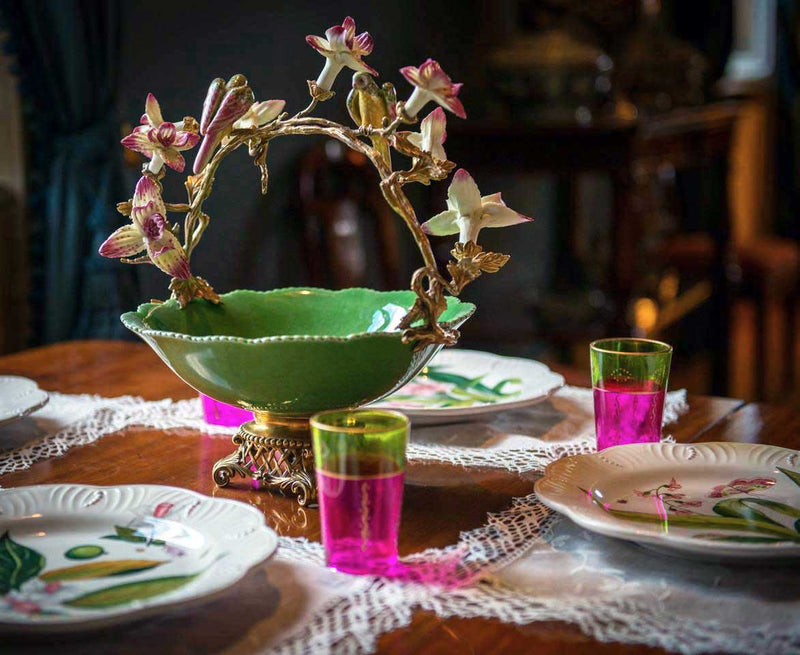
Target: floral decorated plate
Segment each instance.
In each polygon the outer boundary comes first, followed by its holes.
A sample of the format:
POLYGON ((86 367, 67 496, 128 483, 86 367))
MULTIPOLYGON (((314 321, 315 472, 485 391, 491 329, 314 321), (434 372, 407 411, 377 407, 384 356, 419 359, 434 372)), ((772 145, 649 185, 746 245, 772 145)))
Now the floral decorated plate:
POLYGON ((62 631, 109 625, 164 610, 168 606, 196 601, 227 588, 276 551, 278 538, 265 524, 263 514, 242 502, 208 497, 185 489, 151 485, 108 487, 63 484, 0 489, 0 631, 62 631))
POLYGON ((0 376, 0 426, 17 420, 43 407, 48 401, 48 394, 39 388, 33 380, 17 376, 0 376))
POLYGON ((416 425, 454 422, 468 420, 480 415, 532 405, 544 400, 564 385, 564 378, 539 362, 521 358, 505 357, 483 352, 459 349, 441 351, 412 381, 374 406, 399 410, 410 416, 416 425))
POLYGON ((800 556, 800 452, 772 446, 746 443, 711 443, 688 445, 668 443, 618 445, 595 454, 568 457, 550 464, 534 489, 542 502, 589 530, 682 555, 714 559, 751 558, 784 558, 800 556))

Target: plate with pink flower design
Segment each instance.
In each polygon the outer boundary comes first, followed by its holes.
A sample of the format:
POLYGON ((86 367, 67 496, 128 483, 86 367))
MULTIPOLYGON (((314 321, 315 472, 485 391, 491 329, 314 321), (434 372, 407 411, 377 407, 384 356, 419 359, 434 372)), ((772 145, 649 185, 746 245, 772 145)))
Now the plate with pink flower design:
POLYGON ((743 443, 709 443, 699 444, 650 443, 616 446, 594 454, 568 457, 550 464, 534 488, 542 502, 589 530, 681 555, 709 559, 760 558, 795 558, 800 556, 800 452, 767 445, 743 443))
POLYGON ((391 395, 371 406, 398 410, 408 415, 416 425, 446 423, 470 420, 485 414, 529 406, 545 400, 564 385, 564 378, 537 361, 463 349, 442 350, 413 380, 391 395))
POLYGON ((278 544, 277 534, 265 525, 263 513, 241 502, 208 497, 185 489, 152 485, 110 487, 63 484, 0 489, 0 632, 74 631, 123 622, 204 600, 226 589, 275 552, 278 544))

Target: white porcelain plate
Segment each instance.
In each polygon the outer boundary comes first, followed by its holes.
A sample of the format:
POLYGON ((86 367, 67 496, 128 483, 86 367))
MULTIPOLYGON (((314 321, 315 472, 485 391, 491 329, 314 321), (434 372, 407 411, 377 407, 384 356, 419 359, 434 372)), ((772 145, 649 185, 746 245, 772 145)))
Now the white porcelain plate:
POLYGON ((39 388, 33 380, 18 376, 5 376, 0 376, 0 426, 17 420, 43 407, 48 401, 48 394, 39 388))
POLYGON ((711 443, 689 445, 666 443, 618 445, 596 454, 567 457, 550 464, 534 488, 542 502, 589 530, 684 555, 711 559, 732 558, 783 558, 800 556, 800 452, 772 446, 743 443, 711 443))
POLYGON ((0 489, 0 631, 72 630, 121 622, 163 610, 167 606, 192 602, 229 587, 277 550, 277 534, 266 526, 261 512, 241 502, 208 497, 185 489, 151 485, 108 487, 63 484, 0 489))
POLYGON ((442 351, 408 384, 372 406, 399 410, 411 417, 415 424, 433 424, 469 420, 479 415, 528 406, 542 401, 564 385, 564 378, 540 362, 521 358, 506 357, 478 351, 456 349, 442 351))

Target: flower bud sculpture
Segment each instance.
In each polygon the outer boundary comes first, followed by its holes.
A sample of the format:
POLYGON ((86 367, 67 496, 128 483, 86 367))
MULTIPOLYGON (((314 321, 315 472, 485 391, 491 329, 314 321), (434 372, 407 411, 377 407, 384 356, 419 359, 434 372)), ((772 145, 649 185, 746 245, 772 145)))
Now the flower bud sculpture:
POLYGON ((420 122, 420 133, 410 133, 407 140, 424 152, 429 153, 434 159, 445 162, 447 158, 443 145, 446 139, 446 117, 441 107, 438 107, 420 122))
POLYGON ((355 71, 362 71, 377 76, 377 72, 362 61, 361 57, 371 54, 373 47, 373 41, 368 31, 356 36, 354 20, 349 16, 344 19, 342 24, 331 27, 325 33, 327 38, 311 35, 306 37, 307 43, 325 57, 326 61, 323 69, 316 81, 316 86, 323 91, 330 91, 335 80, 342 68, 347 67, 355 71))
POLYGON ((414 118, 426 103, 433 100, 462 119, 466 118, 466 113, 462 103, 457 97, 462 86, 462 83, 453 83, 451 79, 436 61, 428 58, 419 68, 408 66, 400 69, 401 74, 416 88, 404 106, 404 111, 408 117, 414 118))
POLYGON ((205 280, 192 274, 188 263, 210 220, 202 207, 212 190, 217 169, 226 156, 244 144, 261 173, 262 192, 266 194, 268 175, 267 160, 268 146, 279 137, 294 135, 317 135, 335 139, 370 160, 378 174, 383 197, 412 233, 425 264, 413 274, 411 285, 417 299, 400 324, 404 341, 419 349, 431 344, 452 345, 460 337, 456 328, 438 323, 446 304, 444 293, 457 297, 465 286, 484 273, 496 273, 507 261, 509 256, 485 251, 476 242, 482 228, 512 225, 532 220, 508 208, 498 193, 482 197, 471 175, 459 169, 448 190, 447 209, 421 225, 404 191, 404 185, 444 180, 456 166, 447 159, 443 144, 447 134, 444 108, 463 119, 467 115, 458 96, 462 84, 453 82, 436 61, 428 58, 420 67, 406 66, 399 71, 415 88, 406 102, 397 102, 393 84, 378 85, 373 78, 379 74, 361 59, 373 51, 373 38, 366 32, 356 35, 355 23, 351 17, 325 31, 325 37, 309 36, 305 40, 327 60, 317 79, 307 81, 311 98, 308 106, 290 117, 282 99, 257 102, 246 78, 238 73, 228 80, 217 78, 211 82, 203 104, 199 123, 189 115, 176 124, 164 121, 156 98, 149 93, 141 125, 122 141, 123 145, 148 157, 132 199, 118 204, 118 211, 131 219, 104 242, 99 254, 131 263, 154 265, 171 277, 170 290, 182 308, 194 301, 220 302, 219 297, 205 280), (355 125, 354 129, 329 120, 310 116, 318 104, 333 97, 332 87, 340 71, 346 67, 355 71, 346 105, 355 125), (160 180, 166 173, 164 165, 180 173, 186 164, 180 152, 196 146, 203 136, 193 164, 193 174, 184 181, 188 197, 185 203, 164 202, 160 180), (427 235, 458 235, 445 276, 437 264, 427 235), (419 132, 399 131, 401 124, 414 124, 420 111, 430 101, 440 104, 421 121, 419 132), (394 168, 390 150, 410 159, 409 165, 394 168), (167 222, 168 213, 184 214, 182 229, 167 222))
POLYGON ((221 140, 233 127, 234 123, 243 117, 250 109, 254 102, 254 97, 245 77, 241 75, 234 75, 224 87, 220 78, 215 79, 210 86, 203 109, 200 125, 200 131, 204 136, 193 165, 193 170, 195 174, 200 172, 221 140))
POLYGON ((254 102, 245 114, 233 124, 233 129, 250 129, 260 127, 272 121, 283 111, 285 104, 285 100, 268 100, 270 101, 254 102))

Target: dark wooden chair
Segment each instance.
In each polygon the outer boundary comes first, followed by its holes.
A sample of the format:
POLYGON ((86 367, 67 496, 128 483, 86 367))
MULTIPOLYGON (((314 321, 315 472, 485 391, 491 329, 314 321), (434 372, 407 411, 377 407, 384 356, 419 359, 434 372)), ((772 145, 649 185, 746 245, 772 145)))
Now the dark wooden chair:
POLYGON ((383 289, 407 288, 408 280, 402 280, 398 220, 380 193, 378 175, 368 160, 361 154, 351 151, 335 141, 330 140, 313 148, 300 159, 298 179, 298 210, 302 222, 305 260, 311 285, 329 288, 341 288, 359 286, 383 289))
POLYGON ((734 265, 731 269, 738 301, 749 301, 755 305, 754 325, 749 332, 752 338, 755 386, 755 395, 758 400, 784 401, 797 395, 797 314, 800 301, 800 246, 793 240, 775 237, 762 237, 734 249, 734 265), (771 316, 778 320, 772 323, 768 320, 771 316))

